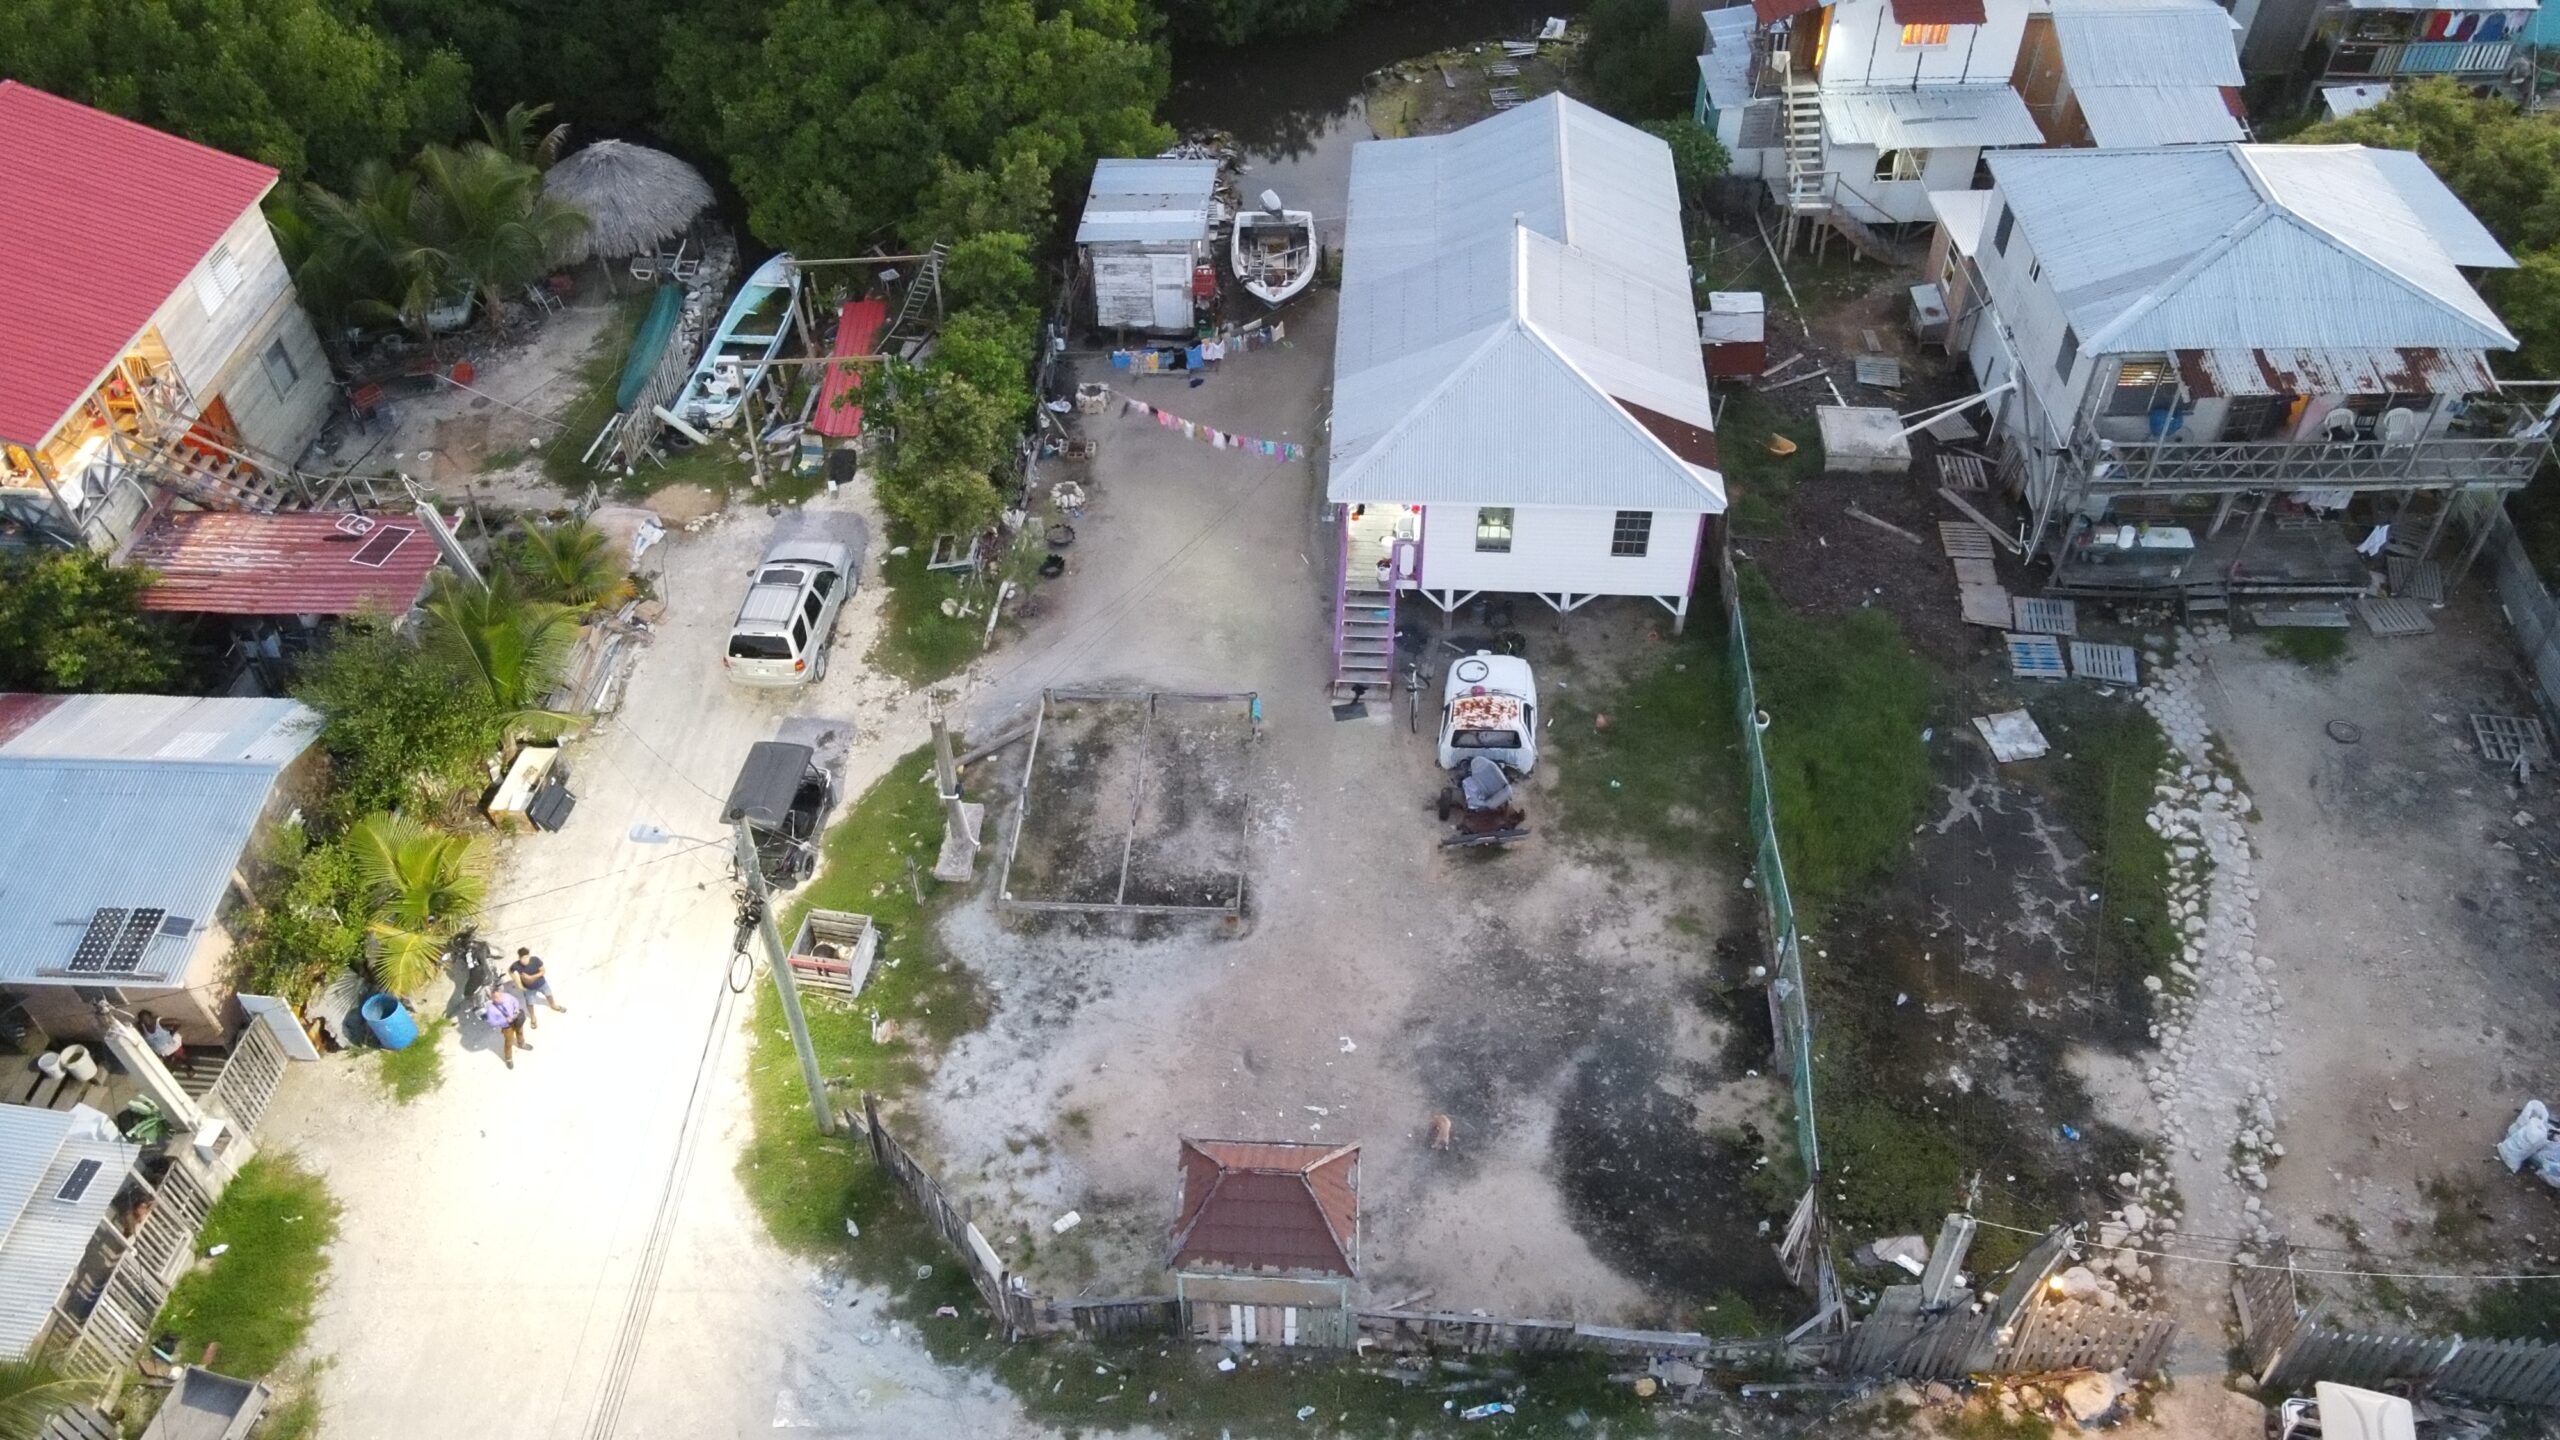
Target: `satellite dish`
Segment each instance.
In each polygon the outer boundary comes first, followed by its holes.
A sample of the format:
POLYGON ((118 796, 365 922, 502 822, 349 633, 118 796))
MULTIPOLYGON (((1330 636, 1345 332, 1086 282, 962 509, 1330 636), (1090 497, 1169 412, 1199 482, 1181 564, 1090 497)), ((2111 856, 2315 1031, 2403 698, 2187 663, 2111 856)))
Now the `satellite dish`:
POLYGON ((1260 200, 1264 208, 1276 215, 1282 211, 1284 207, 1276 190, 1266 188, 1260 192, 1260 200))
POLYGON ((2422 423, 2422 416, 2412 408, 2391 408, 2382 415, 2378 425, 2378 437, 2386 443, 2397 444, 2411 443, 2416 439, 2422 423))

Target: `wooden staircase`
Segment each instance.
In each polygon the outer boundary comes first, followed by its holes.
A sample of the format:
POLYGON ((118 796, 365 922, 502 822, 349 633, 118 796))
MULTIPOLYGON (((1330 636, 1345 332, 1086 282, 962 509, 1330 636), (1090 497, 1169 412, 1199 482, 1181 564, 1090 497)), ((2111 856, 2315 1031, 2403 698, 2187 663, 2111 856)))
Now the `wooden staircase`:
POLYGON ((1359 694, 1385 695, 1393 675, 1397 595, 1394 588, 1378 588, 1371 567, 1354 567, 1350 555, 1350 529, 1347 521, 1341 529, 1334 620, 1332 694, 1338 700, 1351 700, 1359 694))
POLYGON ((1780 54, 1776 58, 1783 102, 1782 117, 1788 173, 1784 201, 1788 215, 1821 215, 1834 209, 1826 181, 1819 85, 1809 79, 1798 79, 1780 54))

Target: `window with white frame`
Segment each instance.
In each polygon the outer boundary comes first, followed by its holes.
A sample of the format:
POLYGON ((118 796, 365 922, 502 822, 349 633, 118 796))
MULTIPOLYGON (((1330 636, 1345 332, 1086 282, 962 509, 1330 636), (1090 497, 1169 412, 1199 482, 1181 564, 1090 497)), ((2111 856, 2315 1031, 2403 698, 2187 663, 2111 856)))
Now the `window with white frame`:
POLYGON ((299 382, 299 371, 282 338, 276 338, 262 353, 262 364, 271 383, 280 399, 288 397, 299 382))
POLYGON ((1948 24, 1907 24, 1901 27, 1900 45, 1909 48, 1938 47, 1948 45, 1952 27, 1948 24))
POLYGON ((1482 507, 1477 512, 1474 549, 1479 553, 1509 553, 1512 549, 1514 517, 1514 509, 1510 507, 1482 507))
POLYGON ((1654 518, 1652 512, 1630 511, 1619 511, 1615 513, 1610 554, 1614 557, 1643 558, 1648 552, 1651 526, 1654 518))

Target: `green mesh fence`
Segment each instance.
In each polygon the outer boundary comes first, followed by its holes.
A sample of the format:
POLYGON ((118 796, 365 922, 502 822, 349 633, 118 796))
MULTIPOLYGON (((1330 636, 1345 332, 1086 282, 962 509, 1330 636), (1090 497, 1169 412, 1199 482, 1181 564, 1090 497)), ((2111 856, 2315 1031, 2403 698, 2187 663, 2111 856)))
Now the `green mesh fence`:
POLYGON ((1814 1107, 1810 1023, 1794 908, 1785 875, 1762 736, 1766 722, 1756 698, 1745 619, 1729 562, 1722 568, 1729 626, 1728 657, 1744 754, 1748 796, 1747 812, 1754 845, 1754 881, 1764 909, 1774 979, 1771 992, 1779 1041, 1791 1068, 1798 1144, 1809 1180, 1821 1173, 1814 1107))

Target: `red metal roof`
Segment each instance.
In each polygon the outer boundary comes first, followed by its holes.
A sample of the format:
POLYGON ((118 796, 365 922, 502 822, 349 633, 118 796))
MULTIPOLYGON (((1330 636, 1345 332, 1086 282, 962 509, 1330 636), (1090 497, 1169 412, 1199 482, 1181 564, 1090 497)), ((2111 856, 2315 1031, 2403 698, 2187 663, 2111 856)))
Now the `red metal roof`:
POLYGON ((1358 1144, 1329 1146, 1290 1142, 1250 1142, 1186 1139, 1182 1143, 1183 1194, 1171 1264, 1177 1268, 1199 1265, 1236 1269, 1356 1274, 1358 1144))
POLYGON ((347 615, 367 611, 400 614, 415 604, 440 556, 434 539, 417 519, 322 512, 263 513, 196 511, 165 514, 132 543, 125 557, 158 573, 140 600, 145 609, 185 613, 249 615, 347 615))
MULTIPOLYGON (((811 426, 817 433, 834 438, 854 438, 862 433, 863 408, 852 402, 863 383, 861 365, 829 365, 826 370, 811 426)), ((841 307, 832 357, 838 359, 872 354, 878 335, 886 322, 885 301, 873 299, 848 302, 841 307)))
POLYGON ((1766 24, 1820 7, 1826 0, 1754 0, 1755 18, 1761 23, 1766 24))
POLYGON ((0 194, 10 197, 0 213, 0 373, 0 441, 39 444, 93 386, 223 235, 276 182, 275 170, 10 81, 0 81, 0 194))
POLYGON ((1983 0, 1891 0, 1891 9, 1896 23, 1903 25, 1979 25, 1986 23, 1986 12, 1983 0))

